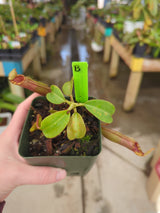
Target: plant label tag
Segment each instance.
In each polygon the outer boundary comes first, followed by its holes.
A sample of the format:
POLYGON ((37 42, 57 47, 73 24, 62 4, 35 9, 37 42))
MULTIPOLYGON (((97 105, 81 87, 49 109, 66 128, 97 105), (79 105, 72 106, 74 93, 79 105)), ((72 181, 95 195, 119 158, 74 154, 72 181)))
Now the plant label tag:
POLYGON ((44 27, 40 27, 42 26, 38 27, 38 35, 44 37, 46 36, 46 28, 44 27))
POLYGON ((12 46, 10 47, 17 48, 19 49, 20 47, 21 49, 21 45, 19 41, 11 41, 8 43, 12 46))
POLYGON ((108 27, 110 28, 106 28, 105 31, 105 33, 104 33, 106 37, 110 37, 112 34, 112 28, 108 27))
POLYGON ((51 22, 54 23, 55 23, 55 17, 52 17, 51 22))
POLYGON ((3 36, 3 40, 6 42, 9 42, 9 37, 7 36, 3 36))
POLYGON ((72 62, 73 77, 74 81, 75 97, 77 102, 79 102, 83 103, 87 101, 88 99, 88 63, 86 62, 72 62))
POLYGON ((20 32, 19 34, 20 38, 23 38, 27 36, 28 35, 24 32, 20 32))

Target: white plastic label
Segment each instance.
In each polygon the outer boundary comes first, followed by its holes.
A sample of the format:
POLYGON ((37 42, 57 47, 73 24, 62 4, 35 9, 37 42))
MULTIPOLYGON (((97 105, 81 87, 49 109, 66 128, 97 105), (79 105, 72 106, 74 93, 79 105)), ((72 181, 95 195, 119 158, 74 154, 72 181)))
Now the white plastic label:
POLYGON ((24 32, 20 32, 19 35, 21 38, 26 37, 28 35, 24 32))
POLYGON ((10 45, 14 48, 20 48, 21 46, 20 42, 18 41, 10 41, 10 45))

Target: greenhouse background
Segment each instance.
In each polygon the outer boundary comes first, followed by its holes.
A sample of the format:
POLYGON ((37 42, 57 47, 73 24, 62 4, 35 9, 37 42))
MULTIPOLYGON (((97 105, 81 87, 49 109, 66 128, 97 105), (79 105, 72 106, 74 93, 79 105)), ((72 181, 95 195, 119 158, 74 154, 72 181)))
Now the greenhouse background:
MULTIPOLYGON (((43 102, 39 108, 32 105, 30 109, 34 112, 38 109, 38 116, 32 115, 30 119, 31 127, 23 137, 21 132, 19 147, 17 151, 26 163, 35 166, 51 166, 66 169, 68 176, 62 181, 45 185, 21 185, 14 189, 5 200, 4 213, 25 213, 30 212, 39 213, 43 212, 48 213, 53 212, 62 213, 63 211, 81 213, 160 213, 160 130, 159 126, 160 112, 160 28, 160 0, 134 0, 130 1, 88 0, 53 0, 49 1, 21 0, 0 0, 0 144, 2 133, 7 131, 16 110, 32 93, 36 92, 50 100, 51 98, 46 92, 54 96, 51 103, 43 102), (75 128, 81 130, 81 135, 86 130, 81 121, 77 119, 72 125, 68 122, 62 129, 61 136, 68 135, 71 139, 68 144, 65 140, 58 147, 59 136, 48 138, 46 143, 41 144, 41 138, 47 137, 48 131, 42 126, 47 121, 52 127, 52 122, 45 120, 42 107, 50 107, 46 116, 54 116, 58 109, 57 104, 62 104, 62 110, 67 112, 61 121, 63 123, 68 115, 81 114, 80 106, 86 107, 91 115, 94 110, 96 115, 101 121, 99 133, 101 142, 98 155, 96 149, 92 151, 89 147, 90 136, 80 137, 75 128), (95 100, 103 100, 110 104, 104 110, 108 110, 106 115, 102 106, 104 102, 98 105, 95 100), (77 94, 81 94, 82 101, 87 94, 87 100, 79 104, 77 94), (29 138, 36 133, 40 135, 40 140, 29 138), (80 144, 86 144, 85 151, 80 153, 80 144), (90 168, 87 168, 88 162, 85 158, 92 159, 90 168), (74 130, 78 136, 78 140, 72 136, 74 130), (70 96, 70 102, 65 101, 66 96, 70 96), (70 93, 70 87, 74 91, 73 97, 70 93), (78 155, 82 160, 76 164, 78 155), (63 84, 69 81, 67 89, 63 84), (71 171, 67 166, 71 161, 71 171), (89 103, 95 104, 93 109, 89 103), (68 104, 72 104, 70 108, 66 108, 68 104), (62 160, 69 156, 68 161, 62 160), (74 99, 79 105, 73 103, 74 99), (43 148, 43 153, 38 152, 43 148), (63 99, 65 104, 59 101, 63 99), (71 131, 67 130, 71 125, 71 131), (32 157, 36 158, 35 163, 32 157), (54 160, 49 160, 54 156, 54 160)), ((0 177, 4 170, 0 168, 0 177)))

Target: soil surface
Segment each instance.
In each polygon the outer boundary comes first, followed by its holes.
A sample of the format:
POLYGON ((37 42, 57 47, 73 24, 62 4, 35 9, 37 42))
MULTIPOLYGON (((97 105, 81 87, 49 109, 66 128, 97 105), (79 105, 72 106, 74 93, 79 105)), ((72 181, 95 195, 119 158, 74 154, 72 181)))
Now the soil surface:
MULTIPOLYGON (((87 132, 86 133, 85 137, 81 139, 76 139, 71 141, 67 138, 67 134, 66 129, 58 136, 52 139, 50 139, 46 138, 40 130, 37 130, 33 132, 29 132, 29 156, 53 156, 51 155, 58 156, 62 155, 77 156, 93 156, 98 154, 100 150, 99 139, 99 135, 98 120, 93 116, 83 107, 78 107, 77 110, 82 116, 84 120, 86 127, 87 132)), ((60 110, 67 109, 68 107, 67 103, 63 104, 57 105, 49 103, 47 100, 40 100, 38 99, 32 108, 32 115, 30 121, 30 127, 36 120, 37 114, 41 115, 43 119, 50 114, 49 112, 51 109, 56 110, 60 110)))

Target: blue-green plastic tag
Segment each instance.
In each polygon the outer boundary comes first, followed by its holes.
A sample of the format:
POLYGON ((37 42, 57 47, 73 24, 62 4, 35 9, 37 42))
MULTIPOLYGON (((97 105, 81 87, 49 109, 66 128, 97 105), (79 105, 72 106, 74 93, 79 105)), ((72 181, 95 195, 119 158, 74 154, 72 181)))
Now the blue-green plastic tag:
POLYGON ((106 28, 105 31, 105 36, 108 37, 112 35, 112 28, 106 28))

